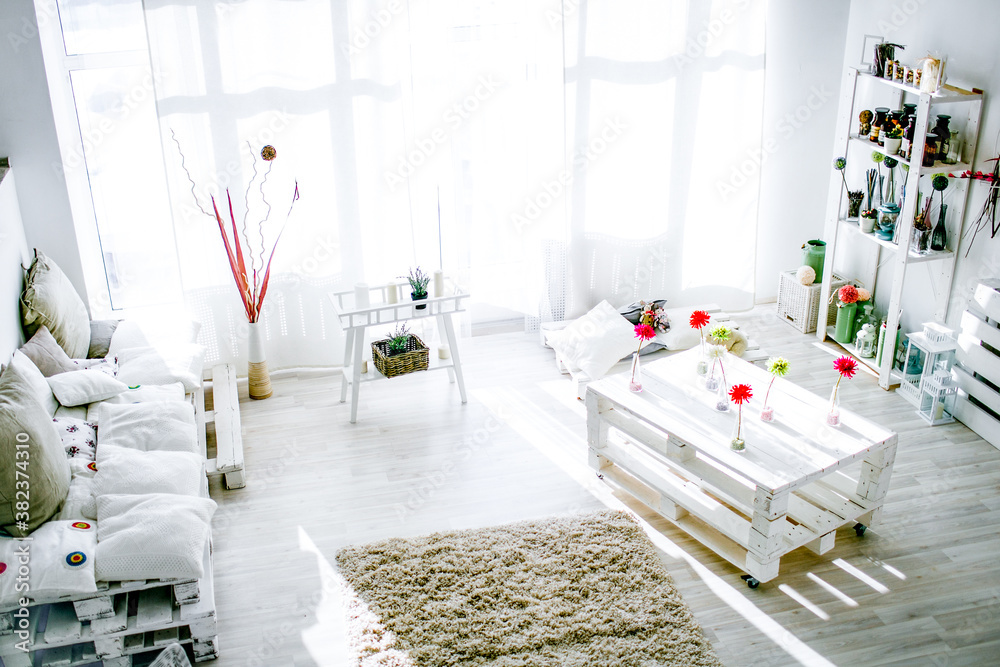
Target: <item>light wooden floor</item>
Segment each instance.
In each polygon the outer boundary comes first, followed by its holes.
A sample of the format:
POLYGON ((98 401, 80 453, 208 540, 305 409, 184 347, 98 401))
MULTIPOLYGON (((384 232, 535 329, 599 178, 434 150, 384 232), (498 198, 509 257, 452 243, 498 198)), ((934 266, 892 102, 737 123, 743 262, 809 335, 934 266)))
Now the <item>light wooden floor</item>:
MULTIPOLYGON (((242 490, 211 489, 220 506, 214 522, 215 575, 221 654, 217 667, 337 665, 342 654, 339 615, 330 566, 337 548, 354 543, 597 509, 625 501, 657 528, 666 546, 664 560, 724 663, 759 667, 804 664, 929 666, 944 667, 999 665, 1000 657, 1000 452, 960 424, 929 428, 899 396, 879 389, 873 376, 860 374, 842 388, 842 405, 899 432, 899 451, 882 524, 859 539, 850 528, 839 532, 834 550, 820 557, 804 549, 782 559, 780 577, 752 592, 738 577, 742 573, 620 492, 613 495, 586 466, 585 415, 582 402, 573 400, 570 382, 555 371, 551 351, 538 346, 536 335, 506 334, 463 340, 462 353, 471 400, 464 406, 444 373, 419 374, 363 386, 358 424, 348 424, 349 405, 339 403, 339 375, 308 372, 273 376, 274 396, 266 401, 241 401, 249 484, 242 490)), ((831 363, 839 349, 802 334, 775 318, 773 304, 736 317, 767 352, 791 359, 789 379, 826 397, 835 378, 831 363)))

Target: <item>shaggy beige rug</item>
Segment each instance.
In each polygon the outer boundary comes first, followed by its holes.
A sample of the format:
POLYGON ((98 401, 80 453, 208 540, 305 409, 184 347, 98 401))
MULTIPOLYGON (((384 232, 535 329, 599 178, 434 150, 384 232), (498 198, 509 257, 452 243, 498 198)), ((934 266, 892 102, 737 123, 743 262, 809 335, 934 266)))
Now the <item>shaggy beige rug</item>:
POLYGON ((336 558, 341 574, 361 601, 354 607, 351 639, 356 665, 371 666, 600 667, 717 666, 721 664, 674 586, 657 553, 640 527, 624 512, 604 511, 578 516, 516 523, 492 528, 441 533, 413 539, 394 539, 340 550, 336 558))

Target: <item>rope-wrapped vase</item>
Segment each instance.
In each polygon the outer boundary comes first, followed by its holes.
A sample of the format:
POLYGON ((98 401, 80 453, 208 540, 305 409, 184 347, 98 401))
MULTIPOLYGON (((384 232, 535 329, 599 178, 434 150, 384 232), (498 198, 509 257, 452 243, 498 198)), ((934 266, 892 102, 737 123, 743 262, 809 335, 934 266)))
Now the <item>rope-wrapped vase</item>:
POLYGON ((249 387, 249 395, 251 399, 260 400, 270 397, 273 392, 270 380, 263 344, 263 331, 259 322, 253 322, 249 325, 249 349, 248 353, 249 365, 248 373, 249 387))

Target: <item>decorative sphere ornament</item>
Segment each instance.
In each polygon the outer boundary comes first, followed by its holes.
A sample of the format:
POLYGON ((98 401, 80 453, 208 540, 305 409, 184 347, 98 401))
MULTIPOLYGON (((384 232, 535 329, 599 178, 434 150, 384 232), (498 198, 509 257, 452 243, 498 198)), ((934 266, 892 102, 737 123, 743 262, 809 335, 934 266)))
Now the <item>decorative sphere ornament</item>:
POLYGON ((262 148, 261 153, 261 157, 266 161, 270 161, 276 158, 276 150, 272 145, 267 145, 262 148))
POLYGON ((802 285, 808 286, 814 284, 816 277, 816 273, 814 268, 807 265, 803 265, 796 271, 796 277, 802 285))

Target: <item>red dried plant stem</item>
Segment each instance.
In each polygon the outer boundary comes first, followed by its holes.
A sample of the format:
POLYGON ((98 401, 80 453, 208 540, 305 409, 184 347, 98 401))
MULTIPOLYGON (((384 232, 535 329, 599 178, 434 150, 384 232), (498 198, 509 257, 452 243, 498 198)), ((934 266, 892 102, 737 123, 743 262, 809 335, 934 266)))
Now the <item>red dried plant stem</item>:
POLYGON ((218 211, 214 197, 212 197, 212 203, 215 216, 219 226, 220 231, 230 265, 233 276, 238 288, 244 307, 249 318, 251 314, 251 307, 248 301, 248 296, 240 278, 241 274, 231 245, 227 236, 225 226, 218 211))

